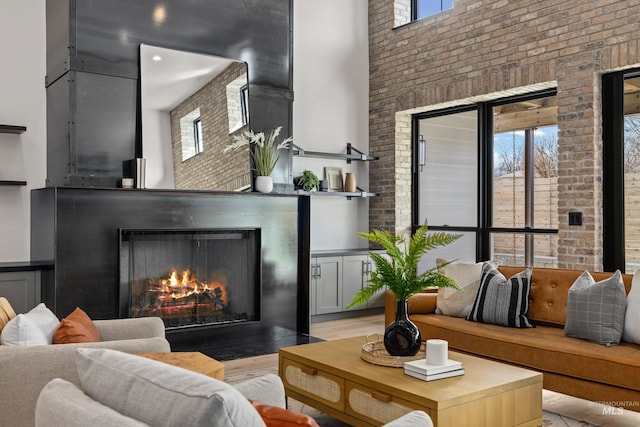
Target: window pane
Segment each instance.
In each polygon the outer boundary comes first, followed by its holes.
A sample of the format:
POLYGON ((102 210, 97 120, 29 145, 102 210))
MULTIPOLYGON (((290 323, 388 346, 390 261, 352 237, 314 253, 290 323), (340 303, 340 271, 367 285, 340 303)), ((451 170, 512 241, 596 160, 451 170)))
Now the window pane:
POLYGON ((525 190, 524 185, 524 133, 519 131, 494 134, 494 151, 493 155, 494 161, 493 202, 493 227, 523 227, 525 218, 524 213, 525 190))
POLYGON ((419 176, 419 222, 426 221, 429 225, 450 226, 477 226, 477 111, 470 111, 419 120, 419 138, 425 141, 424 166, 419 176))
POLYGON ((422 257, 418 267, 418 271, 420 274, 436 266, 436 260, 440 258, 448 260, 456 260, 462 262, 467 262, 474 263, 476 259, 476 233, 470 232, 459 233, 455 232, 453 234, 462 234, 462 237, 451 244, 443 247, 439 247, 428 252, 422 257))
POLYGON ((537 228, 557 229, 559 225, 558 222, 558 198, 557 177, 558 173, 557 126, 549 126, 536 129, 534 136, 534 165, 535 169, 534 176, 534 217, 533 226, 537 228))
POLYGON ((514 228, 530 227, 558 229, 557 155, 557 101, 555 96, 516 102, 493 107, 494 138, 493 143, 494 148, 493 157, 494 169, 493 178, 493 227, 514 228))
POLYGON ((640 77, 625 78, 624 109, 625 113, 624 122, 624 177, 625 235, 625 267, 626 273, 633 273, 640 268, 640 77))
POLYGON ((452 8, 452 0, 417 0, 416 5, 417 9, 416 14, 417 20, 440 12, 441 11, 452 8))
MULTIPOLYGON (((499 265, 518 266, 525 266, 525 256, 526 238, 524 234, 514 233, 492 233, 492 259, 498 262, 499 265)), ((558 240, 558 236, 554 234, 529 234, 533 247, 533 267, 545 267, 552 268, 557 267, 558 263, 557 258, 558 240)))

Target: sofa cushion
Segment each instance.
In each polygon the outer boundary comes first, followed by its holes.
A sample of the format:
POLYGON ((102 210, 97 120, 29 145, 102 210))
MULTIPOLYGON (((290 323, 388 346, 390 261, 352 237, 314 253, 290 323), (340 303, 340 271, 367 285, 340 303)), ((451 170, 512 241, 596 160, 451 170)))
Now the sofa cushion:
POLYGON ((55 378, 45 385, 38 397, 35 413, 35 427, 63 426, 68 427, 110 427, 114 426, 123 427, 144 427, 148 425, 126 416, 90 398, 72 383, 59 378, 55 378))
POLYGON ((640 391, 640 346, 623 342, 617 347, 608 347, 584 340, 567 337, 561 328, 542 326, 514 330, 510 328, 467 321, 463 319, 431 314, 426 315, 414 314, 409 317, 419 328, 423 337, 447 340, 449 350, 465 352, 538 370, 586 380, 607 383, 614 387, 619 387, 640 391))
MULTIPOLYGON (((438 269, 439 272, 453 279, 462 289, 458 290, 451 288, 438 288, 437 294, 436 313, 456 317, 466 317, 470 311, 475 299, 479 287, 482 270, 484 263, 474 263, 455 262, 444 265, 438 269)), ((437 266, 446 263, 449 261, 442 259, 436 259, 437 266)))
POLYGON ((616 271, 610 278, 596 282, 589 272, 585 271, 574 283, 569 290, 567 306, 567 319, 564 329, 565 334, 571 337, 583 339, 610 346, 620 344, 624 323, 626 303, 626 294, 620 271, 616 271))
POLYGON ((56 344, 82 343, 91 342, 98 342, 102 340, 99 332, 90 317, 82 310, 78 306, 76 309, 61 321, 54 334, 53 343, 56 344))
POLYGON ((244 396, 230 385, 212 378, 153 360, 108 349, 78 348, 76 352, 76 362, 82 388, 89 397, 125 415, 150 425, 177 426, 261 426, 265 425, 258 413, 244 396))
POLYGON ((490 263, 486 263, 483 267, 478 292, 472 307, 466 319, 477 322, 520 328, 533 328, 527 317, 532 269, 526 269, 508 279, 490 263))
POLYGON ((627 296, 626 310, 625 317, 622 340, 625 341, 640 344, 640 269, 633 276, 631 289, 627 296))
POLYGON ((15 346, 24 346, 47 345, 52 344, 55 331, 60 323, 56 316, 46 307, 44 303, 40 303, 26 314, 19 314, 10 321, 5 326, 2 330, 0 337, 0 342, 2 345, 15 346))

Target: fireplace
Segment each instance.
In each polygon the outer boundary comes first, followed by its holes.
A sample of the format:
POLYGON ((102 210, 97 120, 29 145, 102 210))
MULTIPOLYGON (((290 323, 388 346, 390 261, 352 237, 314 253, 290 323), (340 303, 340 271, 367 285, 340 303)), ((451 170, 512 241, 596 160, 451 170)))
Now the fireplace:
POLYGON ((259 321, 261 300, 260 229, 119 229, 120 264, 120 317, 141 317, 154 316, 162 318, 168 330, 200 326, 225 325, 259 321))

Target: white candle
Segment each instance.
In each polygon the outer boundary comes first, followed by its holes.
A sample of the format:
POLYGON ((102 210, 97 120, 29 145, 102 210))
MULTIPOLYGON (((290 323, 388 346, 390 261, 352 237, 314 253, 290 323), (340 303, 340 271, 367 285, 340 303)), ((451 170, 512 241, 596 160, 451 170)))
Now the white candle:
POLYGON ((430 339, 426 341, 426 349, 427 365, 443 365, 447 363, 448 357, 448 342, 444 340, 436 339, 430 339))

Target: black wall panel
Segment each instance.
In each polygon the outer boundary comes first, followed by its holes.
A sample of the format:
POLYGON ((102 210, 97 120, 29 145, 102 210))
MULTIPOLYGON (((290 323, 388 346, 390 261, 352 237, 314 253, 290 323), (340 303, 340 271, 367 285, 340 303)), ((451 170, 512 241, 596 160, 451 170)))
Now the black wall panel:
MULTIPOLYGON (((115 166, 141 152, 138 117, 139 100, 138 91, 139 45, 143 43, 181 50, 227 57, 248 62, 252 129, 263 130, 283 125, 283 134, 291 135, 292 87, 292 0, 166 0, 161 3, 149 0, 47 0, 47 105, 49 118, 48 143, 57 150, 49 150, 47 186, 73 185, 114 187, 122 175, 115 166), (69 120, 61 124, 64 114, 51 110, 67 108, 69 120), (267 98, 279 97, 283 102, 275 103, 262 100, 266 93, 267 98)), ((290 162, 282 161, 274 175, 287 184, 291 180, 290 162)))

